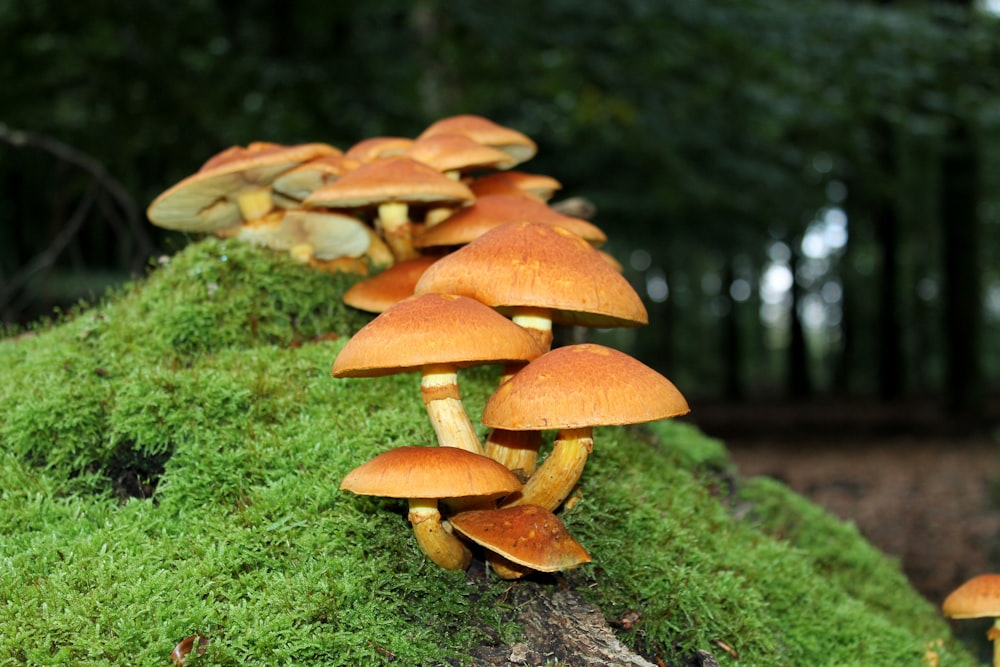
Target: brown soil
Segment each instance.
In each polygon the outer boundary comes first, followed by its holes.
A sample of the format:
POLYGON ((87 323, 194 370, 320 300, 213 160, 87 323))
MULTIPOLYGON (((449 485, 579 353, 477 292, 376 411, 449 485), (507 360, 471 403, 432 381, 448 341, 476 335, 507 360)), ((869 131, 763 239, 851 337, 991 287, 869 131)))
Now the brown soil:
POLYGON ((913 404, 891 407, 810 405, 782 406, 695 406, 691 418, 709 434, 723 438, 742 475, 773 476, 842 518, 853 521, 873 544, 899 560, 915 588, 936 604, 968 577, 1000 567, 1000 508, 995 497, 1000 486, 1000 448, 988 430, 942 420, 933 406, 913 404))

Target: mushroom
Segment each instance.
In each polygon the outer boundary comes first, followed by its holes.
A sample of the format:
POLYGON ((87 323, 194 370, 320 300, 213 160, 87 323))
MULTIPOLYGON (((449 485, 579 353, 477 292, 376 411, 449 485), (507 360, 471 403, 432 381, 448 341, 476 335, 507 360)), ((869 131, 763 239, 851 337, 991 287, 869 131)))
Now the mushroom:
POLYGON ((345 156, 362 163, 372 162, 383 158, 403 155, 413 143, 412 139, 404 137, 386 136, 377 136, 364 139, 353 145, 345 152, 345 156))
POLYGON ((515 160, 515 164, 527 161, 537 153, 537 146, 529 137, 518 131, 504 126, 482 116, 471 114, 461 114, 439 120, 430 125, 418 136, 418 140, 438 134, 452 133, 465 135, 482 144, 496 148, 508 154, 515 160))
POLYGON ((330 262, 344 258, 363 259, 362 263, 369 261, 377 267, 391 266, 395 260, 389 248, 370 227, 355 217, 332 211, 297 209, 286 212, 281 224, 286 235, 292 242, 292 247, 288 248, 293 255, 302 261, 313 263, 322 268, 330 262))
POLYGON ((570 493, 580 477, 593 444, 592 430, 595 426, 632 424, 674 417, 689 412, 687 401, 669 380, 651 368, 622 352, 598 344, 578 344, 555 349, 529 363, 508 381, 500 385, 487 402, 482 415, 482 422, 489 427, 514 431, 558 429, 553 449, 524 486, 520 497, 512 499, 509 505, 534 504, 554 511, 570 493))
POLYGON ((304 202, 306 206, 337 208, 377 207, 378 212, 375 225, 392 250, 397 260, 411 259, 418 254, 413 248, 409 206, 413 204, 454 204, 473 200, 472 192, 463 184, 450 179, 431 167, 406 157, 389 157, 365 164, 346 174, 336 181, 313 192, 304 202))
POLYGON ((497 574, 506 580, 519 578, 532 570, 547 572, 563 571, 591 561, 590 555, 569 533, 559 518, 544 508, 536 505, 522 504, 499 509, 473 510, 458 513, 449 519, 453 530, 494 553, 488 559, 497 574))
POLYGON ((265 216, 274 207, 270 185, 278 175, 304 162, 319 156, 338 152, 335 148, 326 144, 305 144, 288 147, 272 144, 257 143, 247 148, 233 147, 212 158, 196 173, 184 179, 156 197, 147 210, 147 216, 153 224, 170 229, 193 232, 214 232, 265 216))
POLYGON ((296 204, 290 208, 297 207, 314 191, 328 184, 337 180, 345 174, 360 166, 360 162, 344 155, 335 154, 320 157, 300 165, 278 176, 273 183, 274 192, 285 197, 296 204))
POLYGON ((477 198, 492 194, 503 194, 532 197, 544 202, 549 200, 563 186, 558 180, 550 176, 511 170, 479 176, 468 185, 477 198))
POLYGON ((427 227, 414 237, 413 246, 419 249, 435 247, 465 245, 489 231, 507 223, 529 221, 557 226, 567 230, 596 246, 605 242, 607 238, 603 231, 588 221, 560 214, 541 202, 533 199, 506 194, 495 194, 480 197, 473 203, 453 213, 441 223, 427 227))
MULTIPOLYGON (((553 323, 598 327, 639 326, 647 323, 648 315, 641 299, 626 279, 602 258, 596 249, 579 237, 560 227, 534 222, 516 222, 499 226, 439 260, 426 271, 415 287, 415 293, 442 292, 469 296, 512 316, 513 321, 531 331, 546 351, 551 344, 553 323)), ((494 430, 487 439, 486 454, 515 470, 523 470, 527 476, 533 472, 540 442, 536 434, 501 433, 494 430)), ((511 366, 503 375, 508 377, 518 370, 511 366)))
POLYGON ((994 650, 993 667, 1000 667, 1000 617, 1000 574, 983 574, 972 578, 948 595, 942 605, 942 612, 947 618, 960 619, 989 617, 995 619, 987 634, 987 638, 993 642, 994 650))
POLYGON ((376 313, 380 313, 404 299, 413 295, 413 288, 420 277, 437 258, 432 256, 423 256, 400 262, 371 277, 356 283, 346 290, 343 295, 343 301, 348 305, 358 309, 376 313))
POLYGON ((482 454, 482 445, 461 401, 457 380, 457 368, 487 363, 505 364, 516 361, 525 362, 540 355, 543 351, 531 335, 488 307, 470 298, 454 295, 426 294, 408 298, 387 309, 357 332, 342 348, 333 365, 333 375, 337 377, 369 377, 414 371, 421 372, 421 392, 428 415, 441 445, 455 447, 482 454))
POLYGON ((353 470, 343 479, 340 488, 357 494, 408 499, 409 508, 408 517, 421 550, 442 568, 453 570, 465 569, 471 560, 471 552, 443 525, 437 500, 459 498, 497 498, 518 490, 521 486, 516 477, 501 465, 484 456, 453 448, 405 446, 382 453, 353 470))

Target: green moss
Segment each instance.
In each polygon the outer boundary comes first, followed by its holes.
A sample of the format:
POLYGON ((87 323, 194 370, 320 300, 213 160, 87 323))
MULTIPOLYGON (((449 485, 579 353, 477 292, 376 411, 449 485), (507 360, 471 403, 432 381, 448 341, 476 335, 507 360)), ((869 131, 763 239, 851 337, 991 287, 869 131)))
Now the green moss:
MULTIPOLYGON (((473 646, 515 641, 518 633, 505 582, 486 583, 439 569, 421 555, 411 535, 404 502, 339 493, 338 482, 352 468, 393 445, 434 443, 414 375, 354 380, 331 379, 329 367, 346 338, 368 318, 340 305, 340 292, 352 279, 317 274, 260 250, 211 240, 193 244, 143 280, 37 333, 0 343, 0 367, 8 381, 0 388, 0 634, 0 664, 164 665, 175 643, 196 632, 211 638, 200 665, 468 664, 473 646)), ((723 446, 687 424, 664 422, 647 429, 601 429, 575 505, 563 518, 595 560, 565 578, 612 619, 634 609, 641 621, 620 636, 643 652, 675 663, 701 649, 729 661, 715 640, 739 650, 741 665, 919 665, 930 641, 945 665, 971 665, 933 609, 908 587, 896 564, 868 546, 856 532, 775 483, 736 479, 723 446)), ((477 415, 497 380, 497 369, 469 369, 460 376, 469 411, 477 415)))

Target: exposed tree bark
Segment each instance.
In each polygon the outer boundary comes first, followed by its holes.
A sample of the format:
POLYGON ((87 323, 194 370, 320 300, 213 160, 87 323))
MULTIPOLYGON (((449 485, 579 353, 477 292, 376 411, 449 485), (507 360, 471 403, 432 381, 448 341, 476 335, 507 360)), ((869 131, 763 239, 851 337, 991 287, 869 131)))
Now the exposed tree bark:
POLYGON ((946 380, 945 392, 947 409, 952 414, 972 418, 983 414, 983 386, 979 363, 980 357, 982 308, 979 253, 980 227, 977 212, 979 196, 979 161, 971 132, 964 122, 956 120, 952 125, 943 154, 941 169, 941 214, 944 275, 943 285, 946 380))

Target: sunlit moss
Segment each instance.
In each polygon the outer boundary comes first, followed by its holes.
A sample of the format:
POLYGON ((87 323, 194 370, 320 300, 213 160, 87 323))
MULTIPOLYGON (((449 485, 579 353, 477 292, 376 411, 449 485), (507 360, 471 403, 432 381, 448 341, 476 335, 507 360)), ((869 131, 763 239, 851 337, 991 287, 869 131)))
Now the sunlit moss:
MULTIPOLYGON (((516 610, 507 601, 507 582, 482 583, 439 569, 422 556, 408 528, 405 502, 340 494, 337 484, 349 470, 393 445, 434 443, 415 375, 335 381, 329 371, 338 349, 367 318, 340 305, 339 293, 352 279, 316 274, 261 250, 211 240, 192 245, 141 281, 33 335, 0 343, 0 507, 0 664, 163 665, 179 640, 196 632, 211 639, 201 665, 468 664, 475 645, 517 640, 516 610)), ((737 480, 722 445, 684 424, 664 422, 647 429, 600 429, 574 507, 563 517, 595 561, 564 578, 612 619, 634 610, 641 620, 620 636, 645 654, 676 663, 700 649, 728 663, 719 641, 739 651, 739 665, 920 665, 927 644, 941 638, 940 665, 971 665, 974 661, 955 647, 937 613, 911 590, 895 564, 867 545, 855 531, 775 483, 737 480)), ((470 414, 477 415, 497 380, 497 369, 469 369, 459 376, 470 414)))

